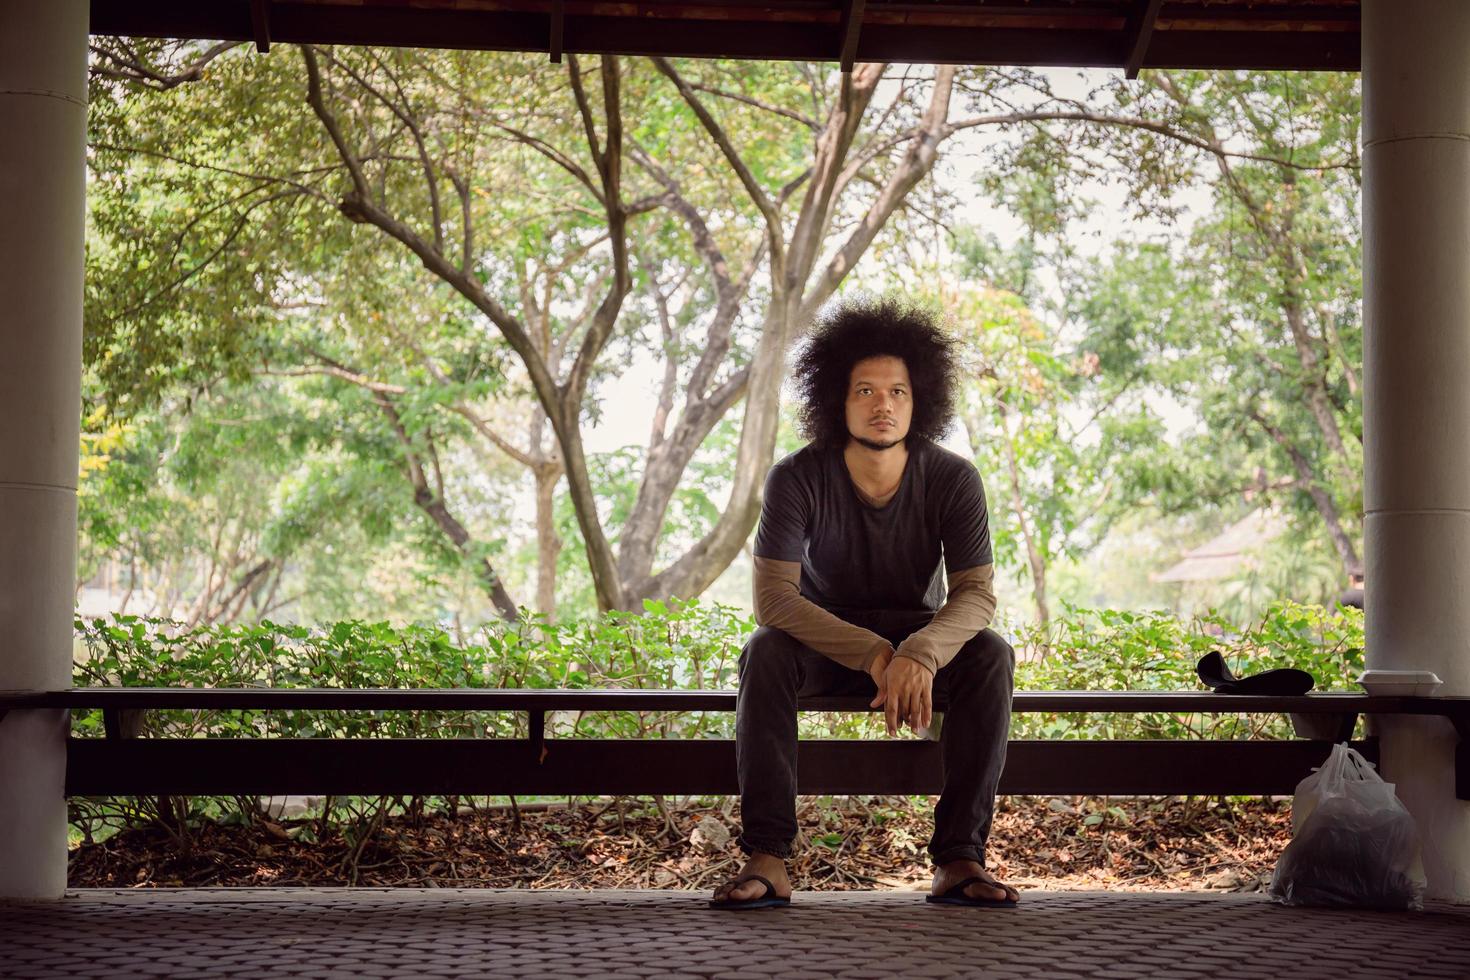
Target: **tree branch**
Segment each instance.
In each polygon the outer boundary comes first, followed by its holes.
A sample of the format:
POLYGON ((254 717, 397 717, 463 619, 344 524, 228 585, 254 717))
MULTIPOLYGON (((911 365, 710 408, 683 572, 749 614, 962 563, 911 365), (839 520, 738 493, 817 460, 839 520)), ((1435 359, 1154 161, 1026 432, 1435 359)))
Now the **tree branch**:
POLYGON ((976 117, 949 123, 950 133, 985 125, 999 125, 1020 122, 1063 121, 1079 121, 1148 131, 1207 152, 1216 157, 1264 162, 1298 170, 1315 171, 1357 168, 1357 163, 1350 161, 1305 164, 1264 154, 1244 153, 1226 150, 1222 145, 1215 144, 1163 123, 1140 117, 1119 116, 1080 110, 1064 111, 1027 111, 976 117))
POLYGON ((912 188, 932 169, 947 131, 946 122, 955 71, 954 66, 939 66, 936 71, 933 93, 922 120, 901 162, 855 229, 837 250, 802 300, 801 323, 814 319, 817 309, 835 292, 837 286, 865 252, 888 219, 912 188))
POLYGON ((340 61, 328 51, 326 57, 330 64, 343 70, 361 86, 374 96, 407 127, 413 139, 424 175, 430 203, 435 248, 443 252, 444 245, 442 213, 437 180, 420 125, 408 112, 406 97, 397 79, 374 52, 371 57, 388 76, 404 105, 398 105, 349 65, 340 61))
POLYGON ((791 260, 788 267, 772 271, 772 280, 780 282, 781 288, 797 292, 807 281, 820 253, 823 239, 836 199, 836 184, 867 108, 886 69, 885 64, 861 64, 852 73, 842 73, 839 98, 831 111, 817 144, 812 179, 808 186, 791 240, 791 260), (777 271, 782 272, 784 281, 778 280, 777 271))
POLYGON ((1257 412, 1252 410, 1246 414, 1278 444, 1287 455, 1297 473, 1302 487, 1311 498, 1328 531, 1330 537, 1342 563, 1347 575, 1362 574, 1362 563, 1351 540, 1342 526, 1337 507, 1330 494, 1321 484, 1308 459, 1288 436, 1279 428, 1273 425, 1257 412))
POLYGON ((689 86, 692 90, 702 92, 744 104, 794 121, 815 132, 821 130, 821 124, 814 118, 780 106, 772 105, 748 96, 719 89, 692 81, 689 86))
MULTIPOLYGON (((594 161, 602 170, 604 153, 600 145, 589 102, 582 84, 580 67, 575 55, 568 55, 568 75, 591 155, 594 161)), ((607 64, 604 60, 604 71, 607 64)))
MULTIPOLYGON (((502 123, 491 120, 491 126, 508 134, 518 142, 528 146, 568 172, 594 195, 600 205, 607 206, 602 191, 594 182, 586 170, 557 149, 538 137, 502 123)), ((596 158, 597 152, 594 147, 593 153, 596 158)))
POLYGON ((695 250, 701 256, 715 281, 717 296, 726 294, 731 286, 727 261, 703 217, 695 206, 682 195, 680 185, 635 141, 631 146, 630 155, 665 191, 662 199, 663 205, 682 218, 689 229, 695 250))
MULTIPOLYGON (((214 172, 255 181, 265 184, 284 184, 297 189, 303 194, 331 203, 331 199, 316 187, 296 180, 272 175, 248 172, 204 163, 184 157, 149 148, 93 142, 88 146, 95 150, 142 155, 177 163, 197 169, 214 172)), ((295 176, 304 176, 309 174, 324 175, 339 168, 335 167, 294 171, 295 176)))
POLYGON ((405 470, 414 491, 414 503, 429 516, 450 540, 458 551, 467 558, 478 559, 478 573, 498 613, 507 621, 515 621, 519 616, 519 610, 507 591, 501 578, 486 557, 472 555, 470 534, 449 510, 441 494, 437 498, 430 488, 421 459, 395 405, 386 394, 374 393, 374 399, 388 420, 403 449, 405 470))
POLYGON ((334 115, 327 108, 323 99, 319 68, 311 45, 303 45, 302 49, 309 76, 308 101, 329 134, 352 178, 354 191, 338 202, 338 210, 351 221, 372 224, 410 249, 430 272, 452 286, 489 318, 520 357, 542 402, 555 412, 560 410, 560 393, 556 382, 522 325, 475 281, 419 235, 374 203, 359 160, 349 146, 334 115))
MULTIPOLYGON (((580 405, 591 372, 615 325, 630 284, 626 237, 626 216, 621 199, 621 168, 623 148, 623 131, 621 115, 621 76, 619 62, 615 57, 604 56, 601 70, 604 92, 604 119, 607 131, 605 149, 599 153, 594 144, 593 151, 598 159, 604 193, 609 238, 613 253, 613 279, 570 368, 563 389, 563 399, 570 397, 570 404, 580 405)), ((584 112, 589 112, 584 94, 577 82, 578 101, 584 112)), ((578 77, 575 57, 568 56, 574 77, 578 77)), ((597 138, 589 118, 587 124, 590 141, 597 138)), ((577 424, 574 417, 569 424, 577 424)))
MULTIPOLYGON (((89 51, 125 69, 120 71, 93 66, 90 74, 125 81, 133 81, 155 91, 166 91, 182 84, 199 80, 203 77, 203 70, 218 57, 245 42, 225 41, 214 45, 204 51, 199 57, 179 71, 171 74, 164 74, 145 64, 129 49, 128 57, 115 51, 102 42, 89 43, 89 51)), ((128 43, 119 39, 117 43, 126 48, 128 43)))
POLYGON ((407 389, 403 386, 376 381, 331 362, 322 355, 314 355, 323 361, 323 366, 314 368, 282 369, 265 369, 255 372, 261 376, 274 377, 306 377, 323 376, 332 377, 349 382, 368 391, 386 395, 401 395, 407 393, 407 389))
POLYGON ((469 407, 462 404, 455 404, 449 409, 468 421, 480 435, 487 439, 502 452, 524 466, 532 468, 542 464, 545 460, 538 460, 508 441, 491 428, 486 420, 474 413, 469 407))
POLYGON ((679 92, 716 144, 740 180, 750 198, 765 218, 770 255, 774 266, 784 268, 785 255, 784 232, 778 211, 734 147, 728 136, 692 89, 666 58, 656 56, 651 60, 659 70, 674 83, 679 92))
POLYGON ((462 243, 460 271, 462 276, 468 278, 472 275, 474 248, 473 218, 469 185, 455 170, 445 164, 444 169, 456 191, 462 211, 462 243))
POLYGON ((138 302, 120 311, 111 311, 111 319, 124 319, 152 305, 184 284, 212 264, 214 260, 228 248, 249 223, 249 216, 258 208, 275 201, 299 196, 295 191, 281 191, 251 203, 239 216, 234 226, 222 241, 196 264, 156 291, 138 302))

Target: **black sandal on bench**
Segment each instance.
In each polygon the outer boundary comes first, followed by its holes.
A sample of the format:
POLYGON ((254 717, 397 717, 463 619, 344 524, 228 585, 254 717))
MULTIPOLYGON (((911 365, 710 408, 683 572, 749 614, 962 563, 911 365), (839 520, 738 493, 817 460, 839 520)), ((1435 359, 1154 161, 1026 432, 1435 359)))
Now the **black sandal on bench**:
POLYGON ((1291 696, 1306 694, 1314 685, 1314 677, 1306 671, 1294 668, 1283 668, 1268 670, 1259 674, 1242 677, 1235 676, 1218 651, 1211 651, 1200 659, 1197 665, 1197 674, 1203 682, 1219 694, 1291 696))

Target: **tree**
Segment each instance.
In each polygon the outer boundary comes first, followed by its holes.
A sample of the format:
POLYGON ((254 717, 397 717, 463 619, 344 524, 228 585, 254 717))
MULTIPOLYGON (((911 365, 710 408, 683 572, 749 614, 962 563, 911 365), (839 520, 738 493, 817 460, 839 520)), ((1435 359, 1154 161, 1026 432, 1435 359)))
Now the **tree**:
MULTIPOLYGON (((658 102, 666 94, 631 75, 617 58, 600 59, 601 98, 597 99, 576 58, 568 61, 567 91, 581 121, 585 145, 576 155, 517 125, 503 129, 565 171, 604 218, 603 290, 568 365, 550 360, 518 317, 468 273, 468 252, 455 268, 435 202, 440 181, 465 182, 445 161, 464 144, 435 135, 431 115, 416 111, 407 94, 416 87, 395 77, 384 58, 354 66, 346 56, 305 49, 310 104, 326 129, 351 181, 339 209, 352 220, 372 225, 408 249, 484 314, 515 351, 558 444, 601 607, 637 606, 637 599, 701 592, 736 555, 755 523, 761 482, 774 445, 776 396, 787 350, 799 330, 832 295, 912 189, 935 164, 939 143, 961 129, 995 119, 949 123, 948 111, 956 70, 937 68, 927 102, 904 86, 879 122, 891 119, 907 125, 865 134, 863 120, 884 69, 871 64, 824 86, 821 122, 747 96, 728 101, 760 109, 765 127, 773 114, 799 123, 817 138, 807 167, 793 166, 789 157, 740 152, 734 129, 718 118, 701 95, 732 95, 686 77, 667 59, 652 60, 712 142, 758 214, 760 236, 746 248, 737 275, 686 179, 670 172, 674 110, 658 102), (703 326, 703 345, 683 381, 683 410, 652 431, 639 490, 615 550, 600 518, 580 438, 581 411, 590 380, 631 292, 628 220, 655 207, 665 208, 683 223, 708 274, 715 308, 703 326), (662 571, 653 571, 654 555, 671 500, 694 453, 725 412, 742 396, 747 403, 729 503, 706 534, 662 571), (404 149, 383 159, 416 158, 423 165, 433 236, 402 221, 387 194, 380 194, 359 148, 391 146, 396 131, 404 149), (728 367, 736 324, 759 271, 765 289, 763 321, 746 363, 728 367), (844 192, 862 178, 879 187, 824 256, 832 224, 844 218, 844 192), (648 142, 658 137, 664 146, 653 150, 624 133, 625 99, 641 108, 648 142), (360 135, 350 135, 333 106, 358 107, 383 102, 376 119, 356 112, 360 135), (624 146, 649 191, 629 200, 624 146), (800 208, 789 232, 781 206, 805 185, 800 208), (338 88, 329 93, 322 63, 332 68, 338 88)), ((679 342, 652 262, 652 290, 666 344, 679 342)), ((687 146, 679 162, 698 158, 698 147, 687 146)), ((458 114, 453 132, 463 133, 465 116, 458 114)), ((673 406, 668 384, 660 404, 673 406)), ((664 377, 671 383, 681 372, 674 366, 664 377)), ((407 59, 396 59, 394 69, 408 69, 407 59)), ((466 230, 471 209, 462 204, 466 230)), ((790 136, 767 141, 780 147, 790 136)))
POLYGON ((1090 552, 1139 496, 1137 458, 1144 447, 1159 440, 1162 426, 1157 416, 1142 404, 1128 402, 1129 379, 1102 378, 1096 358, 1066 349, 1054 326, 1032 312, 1017 295, 971 285, 943 291, 944 306, 964 341, 967 379, 960 412, 977 466, 987 480, 996 563, 1026 568, 1038 620, 1044 624, 1052 618, 1047 572, 1056 561, 1090 552))
MULTIPOLYGON (((359 390, 372 408, 360 445, 387 448, 420 511, 478 576, 503 616, 517 612, 489 541, 503 536, 466 513, 464 501, 496 454, 523 466, 536 486, 539 608, 551 610, 562 540, 578 539, 603 609, 702 591, 748 540, 776 437, 778 396, 788 350, 821 305, 835 296, 862 262, 901 261, 918 225, 946 219, 947 197, 915 194, 956 134, 980 127, 1014 128, 1017 138, 997 144, 990 173, 1011 183, 1013 200, 1039 215, 1091 161, 1069 165, 1056 125, 1108 125, 1139 139, 1209 147, 1181 118, 1160 125, 1121 101, 1106 111, 1055 97, 1032 72, 862 65, 848 75, 808 65, 571 58, 563 69, 504 54, 304 48, 261 58, 241 49, 99 40, 94 61, 93 169, 100 196, 87 347, 115 413, 222 375, 320 376, 359 390), (641 352, 653 352, 663 368, 657 407, 643 445, 617 472, 637 490, 614 509, 582 444, 582 426, 597 415, 600 385, 641 352), (693 484, 712 504, 720 481, 694 475, 694 461, 743 398, 726 502, 676 512, 693 484), (561 479, 576 520, 571 535, 554 518, 561 479)), ((1078 147, 1103 154, 1128 140, 1089 135, 1078 147)))
POLYGON ((1183 184, 1202 179, 1209 187, 1213 207, 1173 249, 1156 245, 1124 245, 1103 265, 1073 282, 1073 313, 1092 328, 1089 343, 1109 371, 1147 370, 1151 381, 1198 411, 1203 423, 1189 450, 1212 463, 1216 487, 1291 495, 1302 517, 1311 520, 1331 544, 1344 576, 1360 574, 1362 492, 1359 168, 1356 150, 1359 107, 1356 79, 1338 74, 1242 73, 1149 73, 1140 85, 1112 89, 1118 107, 1146 114, 1178 138, 1160 139, 1133 129, 1109 145, 1109 151, 1141 161, 1132 171, 1141 202, 1162 202, 1183 184), (1140 283, 1152 284, 1153 292, 1139 294, 1140 283))
MULTIPOLYGON (((396 434, 415 500, 467 556, 475 550, 472 531, 451 512, 435 462, 444 439, 474 438, 508 451, 542 474, 542 501, 562 466, 601 606, 638 606, 640 598, 698 593, 742 547, 757 517, 760 484, 774 444, 777 396, 787 348, 903 209, 910 192, 935 165, 941 144, 967 128, 1033 119, 1037 110, 990 112, 951 122, 949 104, 958 95, 982 110, 1029 85, 1024 73, 915 70, 896 80, 883 111, 869 112, 886 66, 865 64, 848 76, 808 67, 712 63, 692 75, 669 61, 570 60, 564 72, 505 55, 303 48, 299 64, 232 52, 215 58, 204 82, 143 96, 109 87, 93 150, 96 167, 131 177, 115 196, 132 215, 150 209, 126 196, 156 170, 178 183, 153 214, 194 205, 214 216, 215 227, 143 242, 134 251, 168 256, 149 303, 198 281, 201 298, 220 294, 198 269, 176 274, 183 242, 202 254, 201 269, 238 252, 244 268, 220 267, 252 313, 310 304, 349 257, 356 284, 374 277, 386 255, 355 234, 355 223, 422 268, 419 290, 467 304, 470 317, 447 318, 482 336, 460 360, 497 360, 506 394, 523 385, 535 401, 527 444, 506 439, 483 408, 489 389, 465 385, 416 323, 399 327, 393 381, 375 361, 345 361, 320 348, 268 352, 278 370, 311 369, 368 389, 396 434), (670 366, 643 460, 638 493, 623 525, 609 535, 588 472, 579 429, 611 345, 634 338, 641 323, 657 323, 670 366), (728 505, 692 545, 656 571, 657 546, 688 463, 721 419, 743 397, 746 403, 728 505), (408 426, 402 400, 433 401, 442 419, 408 426), (285 247, 264 261, 254 258, 273 235, 285 247), (638 222, 637 249, 630 247, 629 222, 638 222)), ((92 352, 104 362, 119 358, 133 324, 105 318, 92 352)), ((206 351, 202 343, 195 367, 207 373, 250 362, 252 351, 206 351)), ((507 615, 512 604, 495 569, 485 563, 485 584, 507 615)), ((135 45, 98 55, 102 64, 144 63, 135 45)), ((156 66, 132 72, 134 86, 189 71, 156 66)), ((198 52, 158 49, 155 57, 194 64, 198 52)), ((145 364, 132 363, 116 379, 147 375, 145 364)), ((268 316, 244 333, 254 338, 273 327, 268 316)), ((158 331, 181 328, 174 315, 158 331)))
POLYGON ((371 553, 413 535, 412 514, 403 513, 390 472, 354 461, 316 426, 324 407, 297 386, 257 383, 246 386, 225 385, 164 411, 108 423, 95 409, 84 424, 79 509, 81 581, 91 580, 110 562, 118 570, 109 576, 123 592, 118 611, 172 617, 191 625, 270 617, 292 607, 340 615, 360 596, 354 582, 372 563, 371 553))

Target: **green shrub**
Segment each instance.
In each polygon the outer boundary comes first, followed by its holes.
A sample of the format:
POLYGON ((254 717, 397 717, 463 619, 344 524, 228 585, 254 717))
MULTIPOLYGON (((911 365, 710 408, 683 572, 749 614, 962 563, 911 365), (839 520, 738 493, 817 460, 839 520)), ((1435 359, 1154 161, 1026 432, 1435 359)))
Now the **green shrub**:
MULTIPOLYGON (((616 612, 592 619, 552 624, 535 615, 486 625, 464 646, 438 627, 350 621, 311 627, 270 623, 197 627, 127 616, 76 622, 80 651, 73 676, 77 686, 412 688, 570 688, 733 689, 738 653, 755 622, 730 606, 694 601, 671 604, 648 602, 642 614, 616 612)), ((1351 689, 1362 666, 1363 628, 1360 611, 1278 603, 1257 623, 1238 629, 1214 614, 1181 620, 1166 613, 1070 609, 1046 628, 1030 627, 1013 639, 1018 653, 1017 690, 1198 690, 1194 664, 1203 653, 1218 648, 1239 674, 1290 665, 1313 672, 1319 689, 1351 689)), ((142 734, 174 737, 525 737, 525 715, 505 712, 175 711, 147 711, 142 734)), ((1289 722, 1282 716, 1094 715, 1015 715, 1011 734, 1017 738, 1086 738, 1291 737, 1289 722)), ((151 800, 73 801, 73 819, 87 840, 100 828, 155 820, 186 840, 188 824, 204 819, 250 822, 260 815, 258 799, 243 797, 226 800, 151 800)), ((674 712, 555 713, 547 718, 547 733, 558 737, 733 737, 734 714, 674 712)), ((375 801, 332 800, 309 832, 361 841, 371 837, 391 809, 421 812, 425 801, 388 798, 375 801)), ((881 714, 803 714, 800 729, 805 737, 874 737, 882 734, 881 714)), ((72 728, 78 736, 102 736, 101 711, 78 711, 72 728)))
MULTIPOLYGON (((122 686, 408 688, 567 688, 728 689, 735 686, 738 650, 755 623, 732 607, 692 601, 673 604, 648 602, 644 614, 614 612, 592 619, 552 624, 537 616, 487 624, 463 647, 439 627, 348 621, 312 628, 271 623, 183 628, 174 623, 130 617, 76 622, 84 653, 76 663, 75 683, 122 686)), ((1361 611, 1282 602, 1272 605, 1260 621, 1239 629, 1213 613, 1182 620, 1163 612, 1069 609, 1047 627, 1028 627, 1017 638, 1017 690, 1199 690, 1194 665, 1205 652, 1218 648, 1239 674, 1292 665, 1313 673, 1319 690, 1351 690, 1362 664, 1363 628, 1361 611)), ((524 733, 524 718, 500 712, 149 712, 146 734, 171 736, 230 735, 440 737, 510 736, 524 733)), ((1284 720, 1276 716, 1022 715, 1015 717, 1015 736, 1056 738, 1290 735, 1284 720)), ((552 717, 552 734, 612 737, 693 737, 732 734, 730 713, 610 712, 580 718, 552 717)), ((803 716, 804 734, 833 736, 872 734, 879 729, 876 716, 803 716)), ((84 712, 75 720, 78 734, 101 734, 100 712, 84 712)))
MULTIPOLYGON (((673 607, 651 602, 643 616, 617 611, 593 620, 552 624, 532 613, 515 622, 496 621, 481 628, 470 645, 458 646, 444 630, 433 626, 346 621, 312 628, 266 622, 256 625, 211 625, 188 629, 172 622, 127 616, 76 622, 83 653, 75 662, 74 681, 78 686, 337 688, 571 688, 610 687, 668 689, 733 688, 739 647, 755 625, 732 607, 690 601, 673 607)), ((291 710, 264 712, 218 711, 148 711, 145 735, 228 737, 232 735, 436 737, 509 736, 526 731, 523 715, 478 712, 356 712, 291 710)), ((554 733, 617 736, 697 735, 733 731, 733 720, 720 713, 618 712, 574 720, 553 716, 547 729, 554 733)), ((74 725, 78 734, 101 734, 100 711, 79 713, 74 725)))
MULTIPOLYGON (((1363 620, 1361 610, 1280 602, 1272 604, 1259 622, 1240 628, 1211 613, 1183 621, 1165 612, 1069 609, 1047 627, 1029 627, 1017 641, 1017 690, 1140 690, 1187 691, 1204 689, 1194 670, 1200 656, 1218 649, 1238 676, 1278 667, 1296 667, 1314 674, 1317 690, 1357 690, 1355 679, 1363 667, 1363 620)), ((1280 715, 1204 715, 1134 714, 1064 715, 1022 714, 1015 716, 1012 733, 1017 738, 1081 738, 1292 737, 1288 719, 1280 715)))

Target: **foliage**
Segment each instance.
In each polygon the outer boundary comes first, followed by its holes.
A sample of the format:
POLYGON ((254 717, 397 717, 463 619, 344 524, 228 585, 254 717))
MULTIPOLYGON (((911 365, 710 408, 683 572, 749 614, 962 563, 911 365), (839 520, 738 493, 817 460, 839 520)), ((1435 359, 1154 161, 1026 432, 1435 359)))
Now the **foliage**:
MULTIPOLYGON (((670 595, 665 587, 644 586, 668 508, 674 528, 685 522, 678 478, 713 426, 739 401, 770 286, 759 276, 765 219, 686 103, 702 98, 754 181, 784 201, 807 181, 822 101, 835 99, 841 76, 804 66, 716 63, 692 68, 691 89, 668 63, 607 58, 547 67, 526 56, 477 52, 288 47, 270 58, 223 50, 190 83, 168 90, 117 69, 149 64, 165 74, 198 56, 173 42, 113 40, 94 50, 91 161, 95 176, 87 351, 107 416, 147 409, 178 387, 265 370, 320 373, 371 393, 364 411, 346 417, 412 481, 411 495, 469 562, 487 564, 495 531, 463 518, 463 487, 481 478, 466 449, 564 473, 600 602, 634 610, 643 595, 670 595), (637 463, 663 470, 640 484, 627 522, 601 526, 577 429, 599 415, 599 387, 647 351, 667 365, 663 418, 637 463), (613 565, 607 535, 637 527, 637 553, 613 565)), ((884 141, 915 122, 919 92, 905 88, 860 153, 860 193, 898 167, 904 140, 884 141)), ((869 205, 838 189, 815 227, 865 214, 869 205)), ((502 614, 514 618, 516 606, 495 569, 485 565, 486 586, 502 614)))
MULTIPOLYGON (((77 684, 177 687, 483 688, 616 687, 669 689, 733 686, 734 654, 753 623, 729 607, 695 601, 668 606, 651 601, 644 615, 614 611, 598 618, 554 624, 532 613, 514 622, 491 620, 462 646, 438 626, 344 621, 315 628, 283 624, 183 626, 174 622, 130 616, 76 622, 83 653, 76 662, 77 684)), ((147 734, 175 736, 214 735, 441 737, 508 736, 523 729, 523 719, 488 717, 482 712, 378 712, 361 715, 321 711, 221 712, 149 712, 147 734)), ((576 733, 700 735, 720 729, 728 719, 647 712, 630 719, 613 717, 577 720, 576 733)), ((78 731, 100 732, 100 712, 90 712, 77 718, 78 731)), ((548 733, 567 722, 548 718, 548 733)))
MULTIPOLYGON (((1122 400, 1130 381, 1099 377, 1096 358, 1068 349, 1055 326, 1029 308, 1017 294, 966 284, 940 293, 963 343, 966 383, 960 412, 976 465, 985 478, 996 564, 1029 569, 1033 603, 1043 624, 1049 617, 1047 572, 1057 561, 1092 552, 1113 523, 1131 507, 1141 493, 1139 457, 1159 442, 1162 422, 1147 406, 1122 400)), ((968 266, 967 275, 982 271, 968 266)))
MULTIPOLYGON (((453 571, 454 559, 434 565, 422 541, 437 543, 437 535, 401 492, 398 475, 372 452, 357 453, 341 433, 357 399, 355 391, 261 379, 245 386, 221 382, 184 403, 168 403, 155 412, 109 421, 96 411, 84 421, 79 507, 80 580, 111 582, 123 595, 121 611, 181 619, 191 624, 282 616, 337 618, 367 604, 397 613, 396 595, 376 595, 372 574, 404 550, 415 553, 421 574, 453 571)), ((419 614, 441 587, 419 586, 410 615, 419 614)))
MULTIPOLYGON (((130 616, 76 622, 83 653, 76 662, 76 684, 179 687, 502 688, 577 688, 726 689, 736 686, 736 653, 755 623, 729 607, 695 601, 668 605, 650 599, 642 615, 613 611, 595 619, 553 624, 538 616, 488 623, 470 644, 457 644, 439 627, 348 621, 315 629, 277 624, 182 626, 130 616)), ((1016 638, 1018 690, 1196 690, 1194 663, 1203 652, 1219 648, 1240 674, 1285 665, 1308 669, 1323 689, 1349 688, 1362 665, 1363 630, 1361 612, 1281 603, 1258 622, 1239 630, 1214 613, 1182 621, 1163 614, 1069 608, 1047 627, 1035 626, 1016 638)), ((363 713, 286 711, 155 711, 144 714, 142 735, 177 737, 526 737, 521 717, 465 711, 363 713)), ((1019 714, 1013 719, 1012 738, 1291 737, 1286 721, 1272 716, 1070 715, 1019 714)), ((189 826, 208 817, 249 823, 262 817, 259 800, 243 797, 230 800, 130 799, 73 802, 75 820, 90 840, 95 826, 153 820, 171 829, 186 846, 189 826)), ((578 716, 550 713, 547 734, 560 737, 733 737, 733 716, 726 712, 620 712, 578 716)), ((340 834, 354 842, 353 861, 392 809, 405 808, 401 799, 330 799, 312 834, 340 834)), ((880 737, 882 715, 825 713, 800 717, 805 737, 880 737)), ((79 712, 73 728, 82 737, 102 735, 101 711, 79 712)), ((406 807, 421 814, 425 800, 415 798, 406 807)))
MULTIPOLYGON (((84 362, 100 395, 97 406, 106 416, 123 418, 225 376, 241 381, 269 350, 269 331, 279 315, 278 300, 292 269, 321 249, 319 210, 290 183, 276 180, 250 165, 301 134, 291 120, 295 95, 284 78, 256 77, 252 86, 229 93, 226 118, 189 96, 190 86, 166 90, 94 69, 108 63, 95 56, 88 103, 87 265, 84 316, 84 362)), ((161 66, 192 61, 199 54, 189 42, 142 41, 130 54, 161 66)), ((226 44, 208 73, 245 70, 251 62, 226 44)))
MULTIPOLYGON (((495 620, 482 627, 471 644, 459 645, 440 627, 347 621, 316 628, 276 624, 183 626, 132 616, 76 622, 84 653, 76 662, 76 684, 191 687, 472 688, 570 688, 729 689, 736 686, 736 656, 755 622, 731 607, 696 601, 667 604, 649 599, 643 615, 614 611, 585 620, 550 623, 532 613, 513 623, 495 620)), ((1286 665, 1312 672, 1319 690, 1353 689, 1363 665, 1362 611, 1278 602, 1260 620, 1240 628, 1213 611, 1182 620, 1167 613, 1068 608, 1049 624, 1026 627, 1014 640, 1018 658, 1018 690, 1198 690, 1194 663, 1206 652, 1219 649, 1239 675, 1286 665)), ((519 721, 485 722, 478 712, 382 712, 364 719, 337 712, 281 711, 241 720, 238 712, 150 712, 151 735, 221 735, 263 733, 304 737, 339 735, 510 735, 519 721)), ((574 727, 577 735, 704 735, 731 731, 729 717, 647 712, 632 722, 616 718, 581 719, 574 727)), ((1015 728, 1029 736, 1105 737, 1185 737, 1200 730, 1190 723, 1131 722, 1122 714, 1101 727, 1045 717, 1037 730, 1021 715, 1015 728)), ((864 734, 862 727, 806 723, 807 734, 864 734)), ((100 712, 79 716, 79 731, 100 732, 100 712)))
MULTIPOLYGON (((346 621, 315 628, 272 623, 187 627, 168 621, 127 616, 76 622, 82 653, 75 662, 75 684, 190 687, 472 688, 620 687, 669 689, 732 686, 735 651, 754 624, 732 608, 695 601, 668 606, 651 601, 643 616, 617 611, 583 622, 556 624, 530 613, 516 621, 490 620, 469 644, 457 644, 437 626, 346 621)), ((174 737, 526 737, 526 721, 521 715, 460 711, 389 711, 354 713, 302 710, 260 712, 179 710, 145 712, 140 735, 174 737)), ((190 828, 206 820, 251 823, 265 818, 257 797, 227 799, 156 797, 72 801, 72 818, 88 841, 96 829, 151 822, 168 829, 180 847, 191 847, 190 828)), ((733 736, 733 718, 726 714, 693 715, 676 712, 600 713, 588 716, 550 712, 545 721, 548 736, 682 737, 733 736)), ((319 819, 301 830, 317 840, 339 835, 351 844, 343 864, 354 881, 359 857, 395 809, 422 815, 425 798, 329 798, 319 819)), ((74 718, 72 731, 83 737, 103 734, 101 711, 87 711, 74 718)))
POLYGON ((914 66, 891 78, 875 63, 848 74, 809 64, 569 57, 562 67, 507 53, 282 46, 265 58, 230 44, 205 53, 185 42, 106 38, 93 47, 87 363, 96 381, 93 406, 103 420, 141 413, 224 378, 315 374, 360 390, 358 402, 342 396, 341 447, 405 479, 403 490, 480 582, 500 616, 517 616, 505 570, 525 568, 504 511, 476 511, 485 483, 510 481, 500 469, 509 459, 536 483, 536 608, 554 615, 558 558, 577 546, 599 607, 637 609, 641 598, 699 594, 739 553, 757 517, 759 488, 773 447, 783 355, 821 306, 848 286, 919 285, 957 200, 940 164, 961 133, 994 131, 983 151, 990 187, 1040 235, 1056 235, 1084 206, 1076 190, 1090 168, 1057 163, 1056 96, 1029 70, 914 66), (582 441, 584 426, 601 418, 609 384, 633 364, 662 368, 654 417, 616 466, 621 501, 611 509, 582 441), (553 512, 555 487, 576 521, 573 535, 553 512))
MULTIPOLYGON (((1069 609, 1050 624, 1027 627, 1016 645, 1020 659, 1016 680, 1017 690, 1198 690, 1195 663, 1207 652, 1218 649, 1238 676, 1289 665, 1312 673, 1318 690, 1352 690, 1363 667, 1364 633, 1362 611, 1346 607, 1327 608, 1284 601, 1272 604, 1260 620, 1240 628, 1213 611, 1182 620, 1164 612, 1069 609)), ((1292 737, 1288 720, 1278 715, 1227 715, 1185 716, 1140 714, 1067 715, 1015 715, 1012 737, 1083 738, 1292 737)))
POLYGON ((1159 206, 1179 215, 1185 188, 1208 191, 1204 213, 1153 241, 1120 240, 1095 263, 1075 263, 1063 276, 1069 314, 1086 332, 1082 349, 1095 353, 1102 375, 1137 376, 1190 411, 1194 423, 1177 437, 1138 458, 1151 474, 1151 491, 1141 500, 1166 511, 1235 504, 1245 495, 1254 507, 1278 501, 1292 508, 1297 539, 1316 538, 1332 546, 1339 588, 1362 569, 1361 265, 1360 168, 1357 153, 1360 93, 1356 77, 1334 73, 1156 72, 1136 84, 1108 86, 1107 97, 1119 111, 1131 111, 1195 142, 1162 141, 1150 130, 1111 130, 1093 143, 1131 166, 1122 171, 1140 208, 1159 206))

